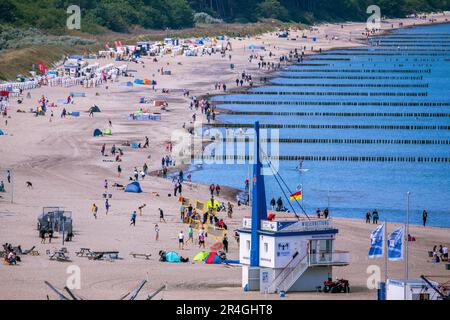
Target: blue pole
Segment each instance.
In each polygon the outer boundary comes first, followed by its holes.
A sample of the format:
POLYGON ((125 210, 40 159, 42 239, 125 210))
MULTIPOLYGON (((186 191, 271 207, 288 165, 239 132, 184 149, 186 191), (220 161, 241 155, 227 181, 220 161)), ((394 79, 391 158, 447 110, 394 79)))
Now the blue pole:
POLYGON ((259 236, 258 232, 261 228, 261 220, 267 219, 267 207, 265 193, 264 177, 261 173, 262 167, 260 156, 260 133, 259 122, 255 122, 255 142, 256 140, 253 170, 252 204, 252 213, 251 236, 250 263, 251 268, 259 266, 259 236))

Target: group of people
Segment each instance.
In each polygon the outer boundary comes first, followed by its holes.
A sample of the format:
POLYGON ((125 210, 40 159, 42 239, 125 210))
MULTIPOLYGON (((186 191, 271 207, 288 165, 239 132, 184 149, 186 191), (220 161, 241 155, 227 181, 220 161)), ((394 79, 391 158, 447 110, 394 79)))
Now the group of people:
POLYGON ((18 261, 19 262, 21 261, 20 256, 18 256, 12 245, 9 243, 7 243, 3 245, 4 251, 3 258, 4 264, 9 265, 16 265, 18 261))
POLYGON ((450 261, 449 260, 448 253, 448 247, 445 245, 440 245, 439 248, 435 245, 433 248, 432 253, 432 262, 435 263, 440 263, 441 261, 446 262, 450 261))
MULTIPOLYGON (((115 157, 115 161, 117 162, 121 162, 121 158, 124 154, 123 150, 120 148, 116 147, 116 146, 114 143, 111 147, 110 152, 111 156, 115 157)), ((102 146, 100 151, 101 155, 105 157, 109 155, 106 152, 106 146, 105 142, 102 146)))
POLYGON ((220 194, 221 188, 219 184, 211 184, 209 188, 210 192, 210 195, 213 196, 214 196, 214 191, 218 197, 220 194))
POLYGON ((317 218, 319 218, 319 219, 323 217, 324 219, 328 219, 329 214, 329 210, 330 209, 326 208, 323 210, 322 210, 319 208, 317 208, 316 211, 317 218))
POLYGON ((374 224, 378 224, 379 219, 379 215, 377 210, 375 209, 372 213, 369 211, 367 212, 365 218, 366 216, 366 223, 370 223, 369 224, 372 222, 374 224))
POLYGON ((275 202, 275 198, 273 196, 270 202, 271 211, 272 210, 279 212, 283 212, 287 210, 286 209, 283 203, 282 197, 280 196, 275 202))

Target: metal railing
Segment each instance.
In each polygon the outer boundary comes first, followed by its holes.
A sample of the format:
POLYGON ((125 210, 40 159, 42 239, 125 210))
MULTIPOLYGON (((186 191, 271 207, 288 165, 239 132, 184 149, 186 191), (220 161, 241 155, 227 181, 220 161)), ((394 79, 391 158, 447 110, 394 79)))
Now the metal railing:
POLYGON ((293 259, 289 263, 282 271, 272 282, 267 289, 267 293, 275 293, 281 291, 286 291, 293 285, 300 275, 305 272, 309 265, 309 255, 307 254, 302 256, 297 251, 293 259))
POLYGON ((345 251, 331 251, 333 252, 328 252, 310 253, 309 256, 309 265, 313 266, 322 265, 348 265, 350 262, 350 253, 345 251))

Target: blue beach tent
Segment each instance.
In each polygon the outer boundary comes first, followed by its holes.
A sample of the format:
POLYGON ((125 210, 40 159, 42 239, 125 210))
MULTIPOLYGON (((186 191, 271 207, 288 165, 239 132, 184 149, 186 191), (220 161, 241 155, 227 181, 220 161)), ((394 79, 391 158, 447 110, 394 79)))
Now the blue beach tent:
POLYGON ((95 129, 93 135, 95 137, 102 136, 102 131, 99 129, 95 129))
POLYGON ((125 187, 125 192, 132 193, 142 193, 142 191, 141 187, 139 183, 135 181, 127 185, 126 189, 125 187))
POLYGON ((4 135, 4 133, 0 128, 0 136, 4 135))
POLYGON ((177 263, 181 262, 180 256, 175 252, 171 251, 170 252, 166 252, 166 261, 168 262, 177 263))

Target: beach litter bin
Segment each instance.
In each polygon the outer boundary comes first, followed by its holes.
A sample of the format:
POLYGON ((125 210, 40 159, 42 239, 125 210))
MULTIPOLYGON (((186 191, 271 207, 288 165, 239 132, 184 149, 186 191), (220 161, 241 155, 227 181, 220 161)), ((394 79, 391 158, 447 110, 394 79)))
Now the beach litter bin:
POLYGON ((282 298, 286 297, 285 296, 285 291, 280 291, 279 293, 279 297, 282 298))
POLYGON ((235 67, 236 66, 232 63, 231 65, 230 63, 230 68, 233 70, 235 67))

